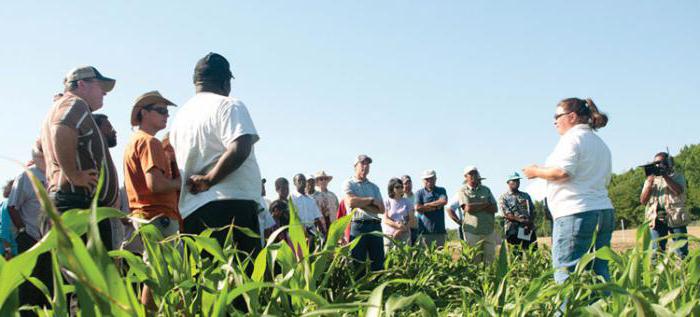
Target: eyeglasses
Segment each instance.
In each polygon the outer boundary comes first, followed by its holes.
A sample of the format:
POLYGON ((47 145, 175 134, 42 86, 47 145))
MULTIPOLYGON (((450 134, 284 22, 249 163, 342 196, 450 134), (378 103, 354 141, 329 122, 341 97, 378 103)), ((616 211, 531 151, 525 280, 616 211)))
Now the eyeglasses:
POLYGON ((567 112, 563 113, 557 114, 554 115, 554 119, 555 121, 562 116, 572 113, 573 112, 567 112))
POLYGON ((169 114, 169 112, 167 108, 159 107, 144 107, 144 109, 150 111, 154 111, 164 116, 169 114))

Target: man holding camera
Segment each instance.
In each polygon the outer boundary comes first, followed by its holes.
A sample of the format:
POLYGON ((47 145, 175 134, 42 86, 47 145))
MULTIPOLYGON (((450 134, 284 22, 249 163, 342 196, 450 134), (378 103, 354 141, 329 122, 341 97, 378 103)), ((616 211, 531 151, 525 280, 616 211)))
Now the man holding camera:
POLYGON ((534 216, 535 207, 529 194, 519 190, 521 176, 516 172, 507 178, 508 191, 502 194, 498 200, 500 209, 505 219, 505 228, 504 228, 506 240, 510 245, 518 245, 527 250, 531 244, 536 244, 537 238, 535 233, 534 216))
MULTIPOLYGON (((653 240, 661 239, 652 244, 655 250, 665 251, 667 241, 665 237, 670 234, 687 234, 687 225, 690 220, 685 207, 687 188, 687 184, 684 176, 673 168, 672 160, 667 152, 661 152, 655 155, 654 163, 645 167, 647 177, 639 201, 646 206, 645 211, 646 219, 650 222, 651 234, 653 240)), ((685 258, 689 252, 687 243, 675 251, 681 258, 685 258)), ((687 237, 676 237, 674 241, 687 241, 687 237)))

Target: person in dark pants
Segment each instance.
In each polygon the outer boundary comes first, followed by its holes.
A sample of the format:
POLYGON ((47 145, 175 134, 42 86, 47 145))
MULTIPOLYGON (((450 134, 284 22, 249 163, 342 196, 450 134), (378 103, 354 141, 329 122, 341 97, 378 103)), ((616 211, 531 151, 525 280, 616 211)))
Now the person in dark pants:
MULTIPOLYGON (((32 160, 34 165, 29 167, 27 172, 23 172, 15 178, 7 202, 11 221, 17 233, 16 240, 18 253, 23 253, 30 249, 43 237, 42 224, 46 218, 40 202, 34 190, 29 174, 37 178, 44 185, 46 181, 45 176, 46 167, 40 142, 38 140, 32 150, 32 160)), ((49 305, 41 291, 29 282, 25 282, 19 286, 20 301, 22 305, 37 305, 44 308, 49 305)), ((51 289, 52 283, 51 257, 48 252, 40 255, 31 275, 44 283, 51 289)))
MULTIPOLYGON (((246 107, 240 100, 230 97, 232 74, 227 60, 219 54, 209 53, 197 62, 193 78, 196 94, 180 108, 175 118, 169 135, 181 173, 183 182, 179 204, 179 210, 184 220, 184 233, 198 234, 207 228, 221 227, 232 225, 247 228, 254 232, 259 232, 259 223, 257 215, 262 179, 254 152, 254 145, 260 138, 246 107)), ((233 242, 239 251, 254 256, 261 248, 260 239, 246 236, 239 230, 234 230, 233 242)), ((226 243, 226 229, 212 234, 223 247, 226 243)))
POLYGON ((382 232, 381 223, 381 217, 384 212, 384 203, 379 188, 367 179, 372 159, 365 155, 359 155, 354 164, 355 172, 353 177, 345 181, 343 185, 343 191, 346 196, 345 200, 348 205, 349 209, 357 209, 351 222, 350 241, 359 238, 360 240, 356 246, 352 249, 351 254, 356 261, 363 262, 369 257, 371 270, 376 272, 384 268, 384 257, 383 238, 379 236, 360 235, 372 232, 382 232))
POLYGON ((500 211, 503 215, 505 220, 504 229, 506 240, 510 245, 519 245, 524 249, 528 249, 532 243, 536 245, 537 238, 535 232, 536 230, 534 222, 535 216, 535 207, 529 194, 519 190, 521 177, 517 172, 508 177, 506 181, 508 186, 508 191, 502 194, 498 199, 500 211))
MULTIPOLYGON (((686 209, 687 191, 687 182, 682 173, 674 168, 672 159, 666 151, 655 154, 654 162, 658 169, 658 173, 647 176, 640 198, 641 204, 645 205, 645 217, 649 222, 651 237, 655 240, 652 246, 654 250, 665 251, 667 242, 666 236, 670 234, 687 234, 687 226, 691 219, 686 209)), ((687 241, 684 245, 675 251, 680 258, 685 258, 688 254, 687 237, 675 237, 672 241, 687 241)))

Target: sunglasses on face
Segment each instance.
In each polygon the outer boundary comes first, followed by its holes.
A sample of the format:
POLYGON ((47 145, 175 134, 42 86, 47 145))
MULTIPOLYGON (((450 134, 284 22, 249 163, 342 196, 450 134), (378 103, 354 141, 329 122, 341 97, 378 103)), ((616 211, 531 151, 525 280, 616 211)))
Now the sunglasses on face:
POLYGON ((169 110, 167 108, 163 107, 144 107, 145 110, 150 111, 154 111, 162 115, 167 115, 169 114, 169 110))
POLYGON ((392 188, 397 189, 403 189, 403 185, 396 185, 392 188))
POLYGON ((553 120, 558 120, 558 118, 561 118, 559 117, 572 113, 570 112, 564 112, 566 113, 555 114, 553 118, 555 119, 553 120))

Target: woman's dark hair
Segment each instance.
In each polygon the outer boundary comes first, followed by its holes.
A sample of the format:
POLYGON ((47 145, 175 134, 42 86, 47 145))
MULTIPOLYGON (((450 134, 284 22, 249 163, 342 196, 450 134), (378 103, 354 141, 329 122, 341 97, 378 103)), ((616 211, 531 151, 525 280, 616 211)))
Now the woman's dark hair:
POLYGON ((577 98, 568 98, 559 102, 558 107, 562 107, 567 112, 573 112, 577 114, 580 119, 580 123, 586 123, 594 130, 607 126, 608 121, 608 117, 605 113, 601 113, 590 97, 584 100, 577 98))
POLYGON ((395 199, 396 198, 394 194, 394 189, 396 186, 400 186, 403 187, 403 185, 402 181, 398 178, 392 178, 389 180, 388 187, 388 196, 393 199, 395 199))

